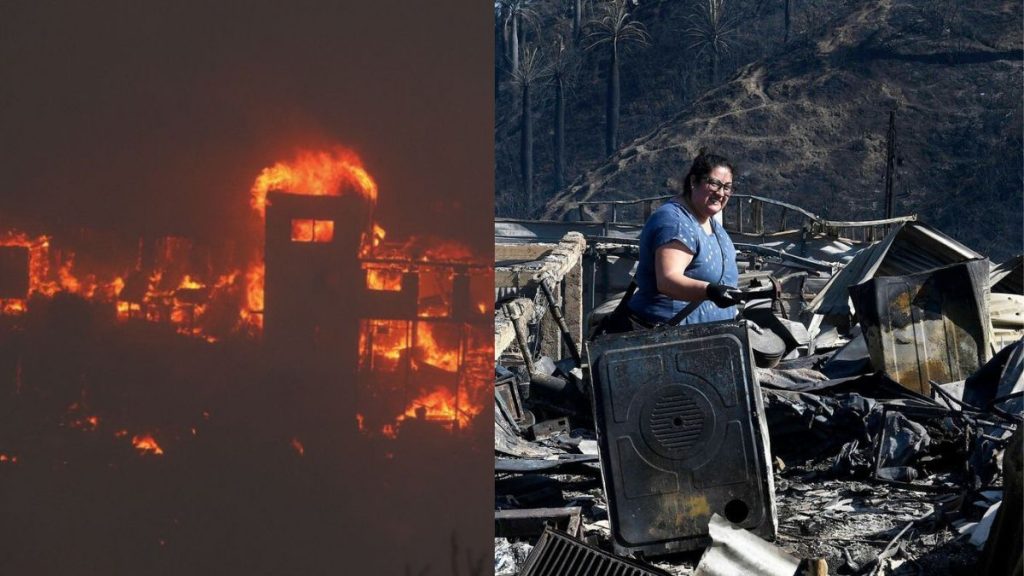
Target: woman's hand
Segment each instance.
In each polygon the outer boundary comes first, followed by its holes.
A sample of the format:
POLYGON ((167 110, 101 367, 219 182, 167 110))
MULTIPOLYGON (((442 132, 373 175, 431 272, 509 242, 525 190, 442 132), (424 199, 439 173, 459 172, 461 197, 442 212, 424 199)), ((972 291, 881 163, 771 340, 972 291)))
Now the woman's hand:
POLYGON ((706 286, 706 297, 720 308, 727 308, 741 303, 739 297, 741 292, 738 288, 730 286, 711 283, 706 286))

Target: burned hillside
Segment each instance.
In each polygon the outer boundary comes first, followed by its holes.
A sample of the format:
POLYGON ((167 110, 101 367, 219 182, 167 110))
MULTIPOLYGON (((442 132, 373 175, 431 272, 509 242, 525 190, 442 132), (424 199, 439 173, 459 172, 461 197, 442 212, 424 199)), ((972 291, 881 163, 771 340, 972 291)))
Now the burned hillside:
MULTIPOLYGON (((606 63, 600 51, 580 51, 579 81, 566 97, 566 176, 561 189, 551 185, 554 90, 546 84, 537 84, 533 117, 536 132, 534 186, 541 208, 528 216, 518 208, 522 195, 519 107, 512 87, 499 92, 496 134, 498 217, 571 218, 579 201, 654 197, 665 193, 670 179, 677 179, 701 146, 712 146, 736 162, 744 192, 790 202, 837 221, 885 217, 884 195, 890 111, 896 111, 894 183, 898 214, 918 214, 940 230, 1000 261, 1019 251, 1023 236, 1018 210, 1022 203, 1021 127, 1022 9, 1017 3, 811 2, 762 3, 738 1, 719 3, 728 24, 718 82, 708 83, 706 70, 711 60, 687 33, 700 6, 667 2, 641 2, 630 10, 630 20, 642 25, 651 38, 647 45, 622 50, 620 139, 616 153, 606 156, 600 148, 605 108, 606 63), (782 5, 792 5, 792 33, 784 40, 782 5)), ((553 23, 558 17, 535 2, 540 21, 553 23)), ((545 35, 529 45, 545 50, 551 40, 545 35)))

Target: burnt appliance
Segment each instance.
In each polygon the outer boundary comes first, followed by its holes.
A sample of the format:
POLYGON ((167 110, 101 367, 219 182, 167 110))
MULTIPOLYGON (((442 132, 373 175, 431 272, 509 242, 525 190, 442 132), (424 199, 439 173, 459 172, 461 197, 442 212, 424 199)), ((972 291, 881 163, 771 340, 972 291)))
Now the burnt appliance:
POLYGON ((603 480, 608 499, 614 550, 620 554, 642 553, 649 556, 698 549, 709 545, 708 525, 712 515, 717 512, 737 525, 769 540, 775 537, 777 526, 768 436, 759 386, 755 378, 746 324, 742 322, 724 322, 611 335, 596 339, 588 349, 603 480))

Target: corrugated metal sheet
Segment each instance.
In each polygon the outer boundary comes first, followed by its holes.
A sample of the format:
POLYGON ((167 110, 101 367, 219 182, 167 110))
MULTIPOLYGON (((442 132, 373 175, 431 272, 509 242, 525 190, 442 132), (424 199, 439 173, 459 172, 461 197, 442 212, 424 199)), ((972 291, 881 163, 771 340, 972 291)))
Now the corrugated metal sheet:
POLYGON ((983 256, 926 224, 915 222, 909 222, 895 228, 881 241, 860 252, 848 265, 835 275, 832 279, 807 307, 807 312, 827 316, 845 317, 854 314, 850 304, 849 287, 862 283, 876 276, 897 276, 917 273, 973 259, 983 258, 983 256))

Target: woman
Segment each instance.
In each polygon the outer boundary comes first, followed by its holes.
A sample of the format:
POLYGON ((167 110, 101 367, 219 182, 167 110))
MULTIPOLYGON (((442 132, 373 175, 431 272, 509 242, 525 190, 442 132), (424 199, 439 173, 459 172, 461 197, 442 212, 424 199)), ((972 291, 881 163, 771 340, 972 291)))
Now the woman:
POLYGON ((722 226, 713 218, 724 210, 732 193, 734 168, 726 158, 708 153, 702 149, 684 178, 682 193, 660 207, 646 222, 640 238, 640 258, 635 278, 637 289, 628 304, 634 320, 649 326, 666 323, 686 308, 690 313, 678 324, 692 324, 733 319, 736 315, 738 270, 734 245, 722 226))

